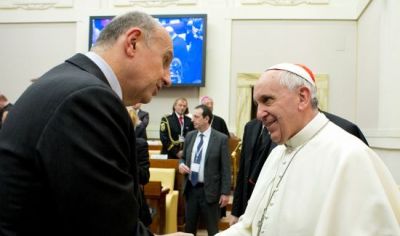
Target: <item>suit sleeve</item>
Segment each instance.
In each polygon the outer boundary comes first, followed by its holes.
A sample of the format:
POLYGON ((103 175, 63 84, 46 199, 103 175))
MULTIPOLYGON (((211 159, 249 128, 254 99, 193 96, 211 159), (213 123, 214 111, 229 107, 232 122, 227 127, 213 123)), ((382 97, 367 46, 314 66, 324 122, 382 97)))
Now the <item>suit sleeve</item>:
POLYGON ((230 195, 231 185, 231 162, 229 153, 228 142, 228 137, 225 135, 221 135, 223 136, 221 146, 221 157, 222 179, 221 194, 228 195, 230 195))
POLYGON ((147 112, 142 111, 144 115, 141 118, 141 123, 135 127, 137 128, 136 129, 137 137, 141 137, 142 138, 147 139, 146 128, 148 126, 149 120, 149 113, 147 112))
POLYGON ((148 112, 144 112, 144 115, 142 119, 141 118, 142 123, 141 123, 145 129, 148 125, 149 121, 149 114, 148 112))
POLYGON ((139 183, 143 185, 148 183, 149 181, 150 176, 149 169, 150 166, 149 157, 148 145, 146 140, 142 138, 137 138, 136 141, 137 158, 138 166, 138 175, 139 183))
POLYGON ((46 179, 58 209, 62 216, 60 224, 62 227, 61 232, 68 232, 79 228, 88 235, 137 235, 137 231, 144 235, 152 235, 138 220, 138 187, 134 146, 131 141, 134 136, 133 127, 121 101, 112 93, 110 89, 99 86, 93 86, 75 92, 67 97, 63 98, 63 102, 51 116, 50 121, 44 129, 37 145, 38 161, 47 174, 46 179))

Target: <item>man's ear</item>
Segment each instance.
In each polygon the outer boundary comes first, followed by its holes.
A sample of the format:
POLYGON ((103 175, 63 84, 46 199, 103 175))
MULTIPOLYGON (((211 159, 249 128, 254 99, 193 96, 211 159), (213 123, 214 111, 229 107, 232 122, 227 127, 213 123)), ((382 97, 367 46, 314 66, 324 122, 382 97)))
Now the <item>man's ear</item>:
POLYGON ((141 29, 136 27, 133 27, 126 32, 126 39, 124 43, 125 47, 125 50, 128 56, 134 56, 137 50, 138 44, 142 40, 143 36, 142 38, 143 33, 141 29))
POLYGON ((298 93, 299 99, 299 108, 300 110, 304 110, 307 106, 311 105, 311 93, 310 89, 304 86, 300 88, 299 89, 298 93))

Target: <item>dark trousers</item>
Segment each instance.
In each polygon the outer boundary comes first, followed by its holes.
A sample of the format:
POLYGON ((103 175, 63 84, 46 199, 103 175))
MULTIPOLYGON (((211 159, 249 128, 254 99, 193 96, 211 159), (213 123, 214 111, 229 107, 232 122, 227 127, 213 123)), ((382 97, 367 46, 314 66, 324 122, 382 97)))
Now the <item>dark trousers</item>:
POLYGON ((220 217, 220 210, 218 202, 211 203, 207 203, 203 186, 203 184, 199 184, 195 186, 191 186, 189 183, 186 195, 186 215, 185 232, 195 234, 196 236, 198 221, 200 214, 205 222, 208 233, 208 235, 216 235, 219 231, 218 224, 220 217))

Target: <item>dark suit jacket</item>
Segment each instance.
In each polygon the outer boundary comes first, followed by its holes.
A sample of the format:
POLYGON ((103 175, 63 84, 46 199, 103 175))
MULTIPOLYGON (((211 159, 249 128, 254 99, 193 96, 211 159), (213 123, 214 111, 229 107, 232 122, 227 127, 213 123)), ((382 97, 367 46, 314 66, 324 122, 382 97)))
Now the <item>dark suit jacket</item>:
POLYGON ((140 124, 136 126, 136 131, 135 129, 136 135, 136 137, 142 138, 146 140, 147 140, 147 136, 146 127, 148 126, 149 120, 149 113, 140 109, 138 113, 138 117, 141 121, 141 123, 140 124))
POLYGON ((234 196, 233 201, 231 214, 238 217, 242 215, 246 208, 248 199, 250 198, 252 191, 254 187, 255 183, 250 183, 256 181, 263 165, 272 149, 277 145, 271 141, 271 140, 268 134, 266 137, 267 138, 264 142, 263 147, 258 147, 257 145, 261 145, 257 141, 261 134, 262 126, 262 122, 256 119, 255 119, 248 122, 245 127, 242 141, 241 158, 240 156, 239 170, 237 176, 236 188, 234 192, 234 196), (262 152, 259 157, 257 153, 258 148, 260 148, 262 152), (250 178, 255 179, 249 183, 250 178))
MULTIPOLYGON (((205 156, 204 175, 204 189, 207 203, 213 203, 218 202, 222 194, 226 195, 230 195, 231 179, 231 168, 228 144, 228 137, 220 132, 212 129, 211 132, 209 141, 205 156)), ((191 163, 191 157, 193 148, 198 131, 196 130, 187 134, 185 139, 184 152, 181 162, 186 164, 190 169, 191 163)), ((186 194, 187 185, 192 183, 188 179, 188 175, 185 175, 183 193, 186 194)))
POLYGON ((103 73, 92 61, 82 54, 78 54, 49 71, 27 89, 18 100, 10 113, 9 118, 0 134, 0 235, 141 235, 151 235, 138 220, 138 186, 135 151, 135 135, 132 123, 124 105, 120 99, 109 86, 103 73))
POLYGON ((148 183, 149 182, 150 174, 149 170, 150 166, 149 157, 149 153, 148 144, 146 140, 142 138, 136 138, 137 164, 138 162, 138 176, 139 184, 144 185, 148 183))
POLYGON ((219 117, 220 116, 213 115, 212 125, 211 123, 212 128, 225 134, 229 137, 230 136, 226 123, 223 118, 219 117))
MULTIPOLYGON (((149 167, 150 169, 149 155, 148 144, 146 140, 142 138, 136 138, 136 145, 138 169, 138 176, 139 184, 144 185, 148 183, 149 181, 150 176, 149 167)), ((149 207, 146 201, 143 188, 141 187, 141 198, 140 205, 139 218, 144 225, 148 226, 152 223, 152 219, 150 214, 149 207)))
MULTIPOLYGON (((252 193, 252 184, 248 180, 253 177, 256 180, 261 170, 259 169, 255 172, 251 171, 255 165, 253 163, 256 159, 253 151, 256 150, 257 138, 260 134, 262 123, 257 120, 252 120, 246 124, 242 142, 242 148, 239 169, 232 207, 232 215, 239 217, 243 214, 246 208, 248 199, 249 199, 252 193), (250 176, 253 172, 254 176, 250 176)), ((342 118, 327 112, 323 112, 330 121, 357 137, 367 145, 368 145, 367 141, 358 126, 342 118)), ((276 144, 272 142, 268 136, 269 140, 266 148, 262 155, 260 164, 265 162, 269 154, 276 145, 276 144)))
MULTIPOLYGON (((168 158, 174 159, 178 159, 177 154, 179 151, 183 149, 183 143, 179 143, 179 136, 181 133, 181 127, 179 123, 178 117, 174 113, 165 117, 162 117, 160 127, 160 139, 162 143, 162 147, 161 154, 168 154, 168 158)), ((184 121, 183 136, 185 137, 188 132, 194 130, 192 122, 190 118, 184 115, 184 121)))

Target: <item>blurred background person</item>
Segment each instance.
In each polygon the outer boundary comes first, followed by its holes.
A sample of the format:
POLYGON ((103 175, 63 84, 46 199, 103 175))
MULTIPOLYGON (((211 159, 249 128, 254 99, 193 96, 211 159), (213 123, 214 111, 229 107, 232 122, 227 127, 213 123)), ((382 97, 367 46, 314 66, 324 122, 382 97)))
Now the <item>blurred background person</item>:
POLYGON ((181 97, 176 99, 173 105, 172 110, 172 114, 162 117, 160 125, 160 139, 162 143, 162 147, 161 154, 167 154, 169 159, 178 159, 182 157, 183 146, 186 134, 190 131, 194 129, 191 119, 186 115, 188 111, 188 103, 186 98, 181 97))
POLYGON ((137 115, 137 122, 135 130, 136 132, 136 137, 139 137, 144 139, 147 140, 147 131, 146 129, 149 123, 149 113, 141 109, 141 107, 142 103, 138 103, 132 106, 132 107, 135 111, 137 115))
POLYGON ((213 106, 214 102, 212 98, 208 96, 202 96, 200 99, 200 104, 206 105, 213 113, 213 117, 211 122, 211 126, 212 128, 225 134, 229 137, 230 137, 230 134, 225 121, 223 118, 216 115, 215 114, 213 110, 213 106))
POLYGON ((209 235, 215 235, 218 231, 218 224, 220 217, 220 208, 224 207, 228 204, 231 186, 231 177, 230 158, 228 144, 228 137, 224 134, 211 128, 212 112, 206 105, 197 105, 193 112, 193 123, 196 130, 188 133, 185 140, 183 156, 179 166, 179 172, 185 176, 185 180, 183 190, 186 202, 186 216, 185 231, 191 233, 196 234, 199 216, 201 215, 205 223, 209 235))

